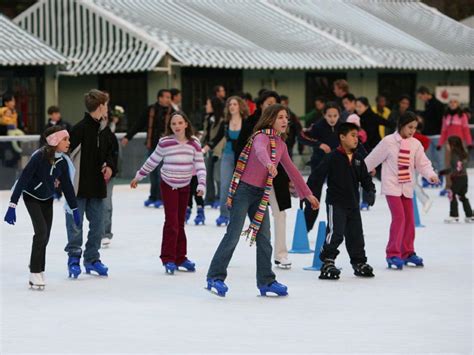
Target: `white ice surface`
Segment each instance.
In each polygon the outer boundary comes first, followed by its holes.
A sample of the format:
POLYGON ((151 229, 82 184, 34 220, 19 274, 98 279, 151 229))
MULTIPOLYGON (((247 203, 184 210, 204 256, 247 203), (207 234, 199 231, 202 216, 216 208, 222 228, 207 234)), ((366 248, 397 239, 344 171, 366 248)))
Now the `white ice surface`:
MULTIPOLYGON (((219 298, 204 290, 207 268, 225 229, 215 227, 218 210, 206 209, 207 226, 187 226, 189 258, 197 262, 197 272, 166 276, 158 258, 164 211, 141 207, 148 191, 148 185, 140 185, 136 192, 123 185, 115 187, 113 226, 114 238, 110 248, 101 251, 101 259, 110 267, 110 277, 102 278, 82 274, 78 280, 67 279, 65 246, 66 236, 62 204, 55 201, 53 230, 47 252, 46 291, 30 291, 27 286, 29 257, 32 235, 32 226, 22 200, 18 205, 17 224, 13 227, 1 222, 1 353, 298 353, 454 353, 471 354, 473 349, 472 287, 473 225, 445 225, 442 220, 448 215, 448 200, 437 196, 438 190, 427 190, 434 199, 432 210, 421 218, 427 228, 417 228, 416 250, 426 260, 424 269, 406 268, 402 271, 388 270, 384 260, 390 216, 385 199, 378 194, 375 207, 369 212, 363 212, 367 254, 377 276, 372 279, 361 279, 353 276, 344 246, 336 263, 343 268, 341 279, 335 282, 317 280, 319 272, 303 271, 303 267, 311 265, 313 254, 289 255, 294 264, 291 270, 275 270, 279 281, 289 286, 289 298, 258 298, 255 277, 255 247, 250 248, 244 240, 240 241, 230 265, 226 282, 230 289, 226 298, 219 298)), ((288 212, 288 245, 291 246, 297 203, 293 199, 293 209, 288 212)), ((8 190, 0 193, 2 219, 9 197, 8 190)), ((470 196, 473 192, 474 171, 470 171, 470 196)), ((316 229, 310 235, 310 243, 314 248, 316 229)), ((319 220, 326 220, 324 204, 319 220)))

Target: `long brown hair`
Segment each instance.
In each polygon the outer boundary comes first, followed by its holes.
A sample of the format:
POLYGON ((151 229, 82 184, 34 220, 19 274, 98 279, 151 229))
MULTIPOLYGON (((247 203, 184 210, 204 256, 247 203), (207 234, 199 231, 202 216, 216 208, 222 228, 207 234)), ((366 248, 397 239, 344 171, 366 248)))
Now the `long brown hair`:
POLYGON ((194 130, 191 122, 184 112, 178 111, 172 114, 169 118, 166 123, 166 128, 165 135, 168 136, 175 134, 171 128, 171 122, 174 117, 179 116, 183 118, 188 125, 186 129, 185 130, 185 135, 188 140, 192 139, 192 137, 194 134, 194 130))
POLYGON ((225 107, 224 110, 224 118, 225 122, 229 122, 231 118, 231 113, 230 113, 228 108, 231 101, 232 100, 236 100, 239 106, 239 112, 243 120, 247 118, 249 114, 249 111, 248 106, 244 100, 241 97, 237 96, 230 96, 226 101, 225 107))
POLYGON ((55 157, 56 147, 48 145, 46 138, 50 135, 65 129, 60 126, 55 125, 46 129, 43 133, 43 140, 45 143, 43 147, 41 149, 43 153, 44 158, 50 162, 53 165, 55 161, 55 157))
MULTIPOLYGON (((288 109, 284 106, 280 104, 274 104, 269 106, 263 111, 262 115, 255 126, 254 132, 264 129, 272 128, 278 116, 279 112, 285 111, 289 118, 289 113, 288 109)), ((280 136, 285 140, 287 135, 286 132, 280 136)))
POLYGON ((453 153, 457 155, 463 160, 468 158, 468 153, 466 152, 460 137, 456 136, 449 136, 448 139, 448 143, 450 147, 452 153, 453 153))

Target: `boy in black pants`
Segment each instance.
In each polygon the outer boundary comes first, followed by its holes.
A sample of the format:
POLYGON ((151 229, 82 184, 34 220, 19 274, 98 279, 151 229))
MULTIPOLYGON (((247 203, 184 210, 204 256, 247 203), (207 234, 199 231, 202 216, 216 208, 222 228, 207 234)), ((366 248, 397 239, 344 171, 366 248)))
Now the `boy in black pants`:
MULTIPOLYGON (((362 157, 357 151, 358 141, 358 126, 352 123, 340 123, 337 131, 340 142, 340 146, 334 151, 326 155, 316 170, 314 181, 316 185, 314 191, 321 192, 322 186, 326 178, 328 187, 326 200, 328 220, 325 243, 321 251, 320 258, 324 263, 321 269, 320 279, 339 279, 340 270, 336 268, 334 262, 336 257, 339 253, 338 247, 346 236, 346 247, 356 276, 370 277, 374 276, 372 267, 366 263, 367 259, 365 254, 362 222, 359 207, 359 183, 367 193, 367 203, 371 206, 375 203, 375 187, 362 157)), ((320 193, 316 197, 321 198, 320 193)))

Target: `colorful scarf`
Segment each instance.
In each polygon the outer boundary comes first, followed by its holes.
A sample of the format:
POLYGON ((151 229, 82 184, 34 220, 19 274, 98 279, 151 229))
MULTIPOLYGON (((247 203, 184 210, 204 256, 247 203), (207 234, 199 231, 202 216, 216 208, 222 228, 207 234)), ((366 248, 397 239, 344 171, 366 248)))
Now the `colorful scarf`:
POLYGON ((398 157, 398 182, 402 184, 411 182, 410 167, 410 143, 409 139, 402 139, 401 142, 400 149, 398 157))
MULTIPOLYGON (((235 169, 229 189, 227 200, 227 205, 230 209, 232 206, 233 198, 240 182, 240 179, 245 170, 254 139, 259 134, 264 134, 268 136, 270 141, 271 153, 270 157, 273 164, 275 164, 276 156, 276 142, 275 137, 280 135, 280 133, 272 129, 264 129, 254 133, 250 138, 240 155, 235 169)), ((243 231, 241 235, 246 237, 247 241, 250 237, 250 247, 254 244, 268 205, 270 192, 273 184, 273 179, 272 174, 268 173, 264 190, 264 193, 259 205, 258 209, 248 229, 243 231)))

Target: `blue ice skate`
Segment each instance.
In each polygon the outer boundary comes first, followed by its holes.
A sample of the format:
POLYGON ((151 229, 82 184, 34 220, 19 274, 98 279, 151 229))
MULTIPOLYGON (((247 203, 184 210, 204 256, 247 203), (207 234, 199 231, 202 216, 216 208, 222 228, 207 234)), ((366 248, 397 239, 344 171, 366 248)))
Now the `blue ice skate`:
POLYGON ((187 224, 189 219, 191 215, 191 208, 189 207, 187 207, 185 217, 185 223, 187 224))
POLYGON ((206 289, 214 293, 215 292, 218 296, 225 297, 226 293, 227 293, 228 289, 227 285, 221 280, 215 279, 208 279, 207 281, 207 285, 206 289))
POLYGON ((108 276, 108 267, 101 262, 100 260, 96 260, 96 261, 90 263, 88 262, 84 262, 84 266, 87 274, 91 274, 92 271, 96 272, 99 276, 108 276))
POLYGON ((404 259, 404 264, 407 265, 408 263, 413 264, 418 267, 419 266, 423 267, 424 266, 422 258, 416 255, 416 253, 412 253, 408 258, 404 259))
POLYGON ((197 214, 194 220, 195 225, 199 225, 200 224, 204 225, 205 223, 205 219, 204 208, 202 207, 198 207, 197 212, 197 214))
POLYGON ((187 258, 184 262, 177 266, 177 269, 179 272, 180 268, 183 268, 187 270, 185 271, 192 272, 196 271, 195 265, 196 264, 188 259, 187 258))
POLYGON ((156 200, 154 203, 154 207, 157 208, 161 208, 159 207, 163 206, 163 201, 161 200, 156 200))
POLYGON ((146 199, 148 200, 144 201, 144 205, 145 207, 154 206, 155 202, 155 200, 150 199, 146 199))
POLYGON ((404 262, 401 258, 394 256, 395 257, 386 258, 387 263, 389 268, 392 268, 392 265, 396 267, 396 269, 402 270, 403 268, 404 262))
POLYGON ((270 292, 275 294, 278 296, 287 296, 288 294, 288 287, 276 281, 273 281, 273 282, 266 286, 259 287, 260 292, 261 296, 267 296, 267 293, 270 292))
POLYGON ((218 200, 214 201, 212 204, 212 208, 214 209, 218 209, 220 206, 220 201, 218 200))
POLYGON ((164 264, 166 274, 173 275, 177 268, 176 264, 173 262, 168 262, 164 264))
POLYGON ((447 189, 443 189, 439 192, 439 196, 443 197, 447 195, 448 194, 448 190, 447 189))
POLYGON ((80 274, 81 274, 80 259, 79 257, 70 257, 69 256, 67 265, 68 265, 69 278, 73 277, 73 278, 77 279, 80 274))
POLYGON ((223 225, 227 226, 229 223, 229 217, 224 216, 220 215, 216 220, 216 225, 219 226, 223 225))
POLYGON ((364 211, 367 211, 369 210, 369 206, 367 202, 361 202, 360 206, 360 210, 362 211, 366 210, 364 211))

